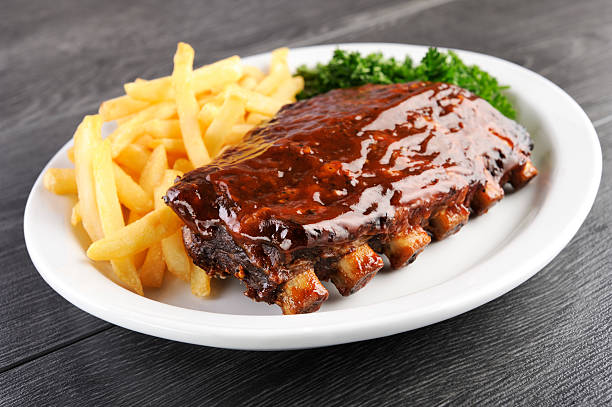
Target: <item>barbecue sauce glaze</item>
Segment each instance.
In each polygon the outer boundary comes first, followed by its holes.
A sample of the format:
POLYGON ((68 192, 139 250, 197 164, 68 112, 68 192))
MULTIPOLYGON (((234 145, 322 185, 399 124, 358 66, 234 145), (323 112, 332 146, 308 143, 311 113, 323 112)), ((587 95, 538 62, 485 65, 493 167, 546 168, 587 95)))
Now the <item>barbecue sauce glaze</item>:
POLYGON ((265 256, 266 247, 275 246, 275 253, 346 242, 365 237, 388 233, 418 224, 430 214, 441 197, 482 186, 490 179, 504 183, 510 170, 525 163, 532 147, 529 135, 522 126, 505 117, 484 100, 459 87, 442 83, 413 82, 405 84, 367 85, 355 88, 334 90, 316 97, 285 106, 272 121, 248 134, 241 145, 228 148, 210 164, 188 173, 168 191, 165 200, 202 239, 212 238, 214 227, 224 226, 236 242, 252 257, 265 256))

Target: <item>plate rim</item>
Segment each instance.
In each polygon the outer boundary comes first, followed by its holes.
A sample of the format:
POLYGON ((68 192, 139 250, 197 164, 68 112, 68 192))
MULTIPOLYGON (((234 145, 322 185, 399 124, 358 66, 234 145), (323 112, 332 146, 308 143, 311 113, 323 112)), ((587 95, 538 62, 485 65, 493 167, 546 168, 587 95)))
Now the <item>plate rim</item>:
MULTIPOLYGON (((539 254, 525 260, 517 271, 478 285, 478 295, 467 293, 448 298, 430 298, 428 306, 418 308, 418 312, 408 307, 381 317, 378 309, 404 307, 424 296, 439 291, 439 287, 459 280, 461 274, 420 292, 370 305, 311 314, 284 316, 222 314, 184 308, 155 301, 132 293, 118 286, 117 296, 127 308, 120 308, 98 303, 82 296, 50 271, 38 252, 33 251, 35 236, 31 219, 33 200, 41 187, 44 171, 70 146, 70 140, 51 158, 37 178, 28 197, 24 213, 24 234, 27 250, 38 272, 53 289, 74 305, 97 317, 120 326, 146 334, 189 343, 226 348, 252 350, 279 350, 317 347, 376 338, 414 329, 444 320, 476 308, 510 291, 534 275, 553 259, 570 241, 586 218, 595 200, 602 175, 602 154, 596 131, 587 115, 574 99, 550 80, 524 67, 497 57, 476 52, 453 49, 461 55, 476 59, 491 59, 521 72, 544 84, 572 107, 584 126, 593 161, 590 169, 593 175, 585 189, 579 208, 565 224, 563 232, 546 244, 539 254), (159 316, 159 310, 169 316, 159 316), (194 321, 206 323, 197 325, 194 321)), ((406 54, 426 49, 429 45, 360 42, 317 45, 290 49, 292 53, 329 51, 339 47, 361 49, 377 48, 384 53, 387 48, 402 48, 406 54)), ((463 274, 485 267, 495 256, 467 270, 463 274)), ((243 58, 243 60, 262 58, 270 53, 266 52, 243 58)), ((521 230, 512 240, 518 239, 525 231, 521 230)))

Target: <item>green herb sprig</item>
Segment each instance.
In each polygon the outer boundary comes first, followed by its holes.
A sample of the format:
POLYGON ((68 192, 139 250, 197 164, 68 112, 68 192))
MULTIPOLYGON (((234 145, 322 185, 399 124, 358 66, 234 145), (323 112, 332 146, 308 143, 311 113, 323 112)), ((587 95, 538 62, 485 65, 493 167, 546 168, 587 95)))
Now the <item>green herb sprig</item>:
POLYGON ((451 83, 466 89, 486 100, 503 114, 512 119, 516 119, 516 111, 503 91, 509 87, 498 84, 497 79, 475 65, 467 66, 454 51, 441 52, 436 48, 429 48, 419 65, 414 66, 411 58, 407 56, 403 61, 399 61, 394 58, 384 58, 381 53, 375 53, 363 56, 358 52, 353 52, 337 49, 329 62, 325 64, 318 63, 314 69, 304 66, 298 67, 297 74, 303 76, 305 83, 303 91, 298 95, 298 99, 306 99, 333 89, 353 87, 369 83, 382 84, 400 83, 418 80, 451 83))

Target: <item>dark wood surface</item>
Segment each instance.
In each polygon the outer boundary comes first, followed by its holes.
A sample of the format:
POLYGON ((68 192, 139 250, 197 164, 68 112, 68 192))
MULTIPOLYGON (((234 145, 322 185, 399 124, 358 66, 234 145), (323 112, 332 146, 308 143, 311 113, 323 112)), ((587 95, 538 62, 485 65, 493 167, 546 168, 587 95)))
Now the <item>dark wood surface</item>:
POLYGON ((611 0, 482 1, 474 0, 396 1, 348 1, 185 2, 63 1, 3 1, 0 25, 0 115, 2 122, 0 129, 0 185, 4 192, 0 212, 0 405, 169 405, 184 404, 227 405, 551 405, 610 405, 612 401, 612 283, 611 279, 612 157, 612 4, 611 0), (376 340, 319 349, 283 352, 242 352, 187 345, 142 335, 109 324, 75 308, 46 285, 30 262, 23 240, 22 217, 28 192, 44 163, 69 139, 82 115, 95 111, 100 101, 120 94, 121 84, 136 77, 167 74, 171 69, 171 56, 178 40, 190 42, 197 51, 198 65, 237 53, 244 56, 278 47, 353 41, 383 41, 446 46, 482 52, 511 60, 548 77, 572 95, 589 115, 599 134, 604 156, 602 185, 591 213, 573 240, 551 264, 519 288, 473 311, 426 328, 376 340))

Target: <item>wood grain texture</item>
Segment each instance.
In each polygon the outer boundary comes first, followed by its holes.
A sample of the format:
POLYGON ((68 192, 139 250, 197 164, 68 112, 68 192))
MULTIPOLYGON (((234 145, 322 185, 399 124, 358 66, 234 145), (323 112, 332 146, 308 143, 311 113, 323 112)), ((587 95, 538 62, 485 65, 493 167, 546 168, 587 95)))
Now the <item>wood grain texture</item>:
POLYGON ((477 1, 386 1, 216 3, 212 2, 148 3, 104 2, 15 2, 3 4, 6 16, 0 24, 0 75, 1 159, 0 185, 6 193, 0 211, 0 405, 66 405, 195 404, 218 405, 541 405, 612 405, 612 282, 611 278, 612 176, 612 4, 609 0, 477 1), (589 114, 599 134, 604 156, 603 180, 593 210, 571 243, 551 264, 519 288, 478 309, 439 324, 395 336, 347 345, 290 352, 246 352, 197 347, 141 335, 107 324, 76 309, 47 287, 29 261, 22 238, 22 213, 31 184, 46 161, 70 137, 81 115, 94 111, 100 100, 120 94, 120 84, 137 76, 155 76, 169 72, 172 53, 178 39, 193 43, 200 64, 236 53, 246 55, 280 46, 347 41, 388 41, 456 47, 500 56, 543 74, 571 94, 589 114))

